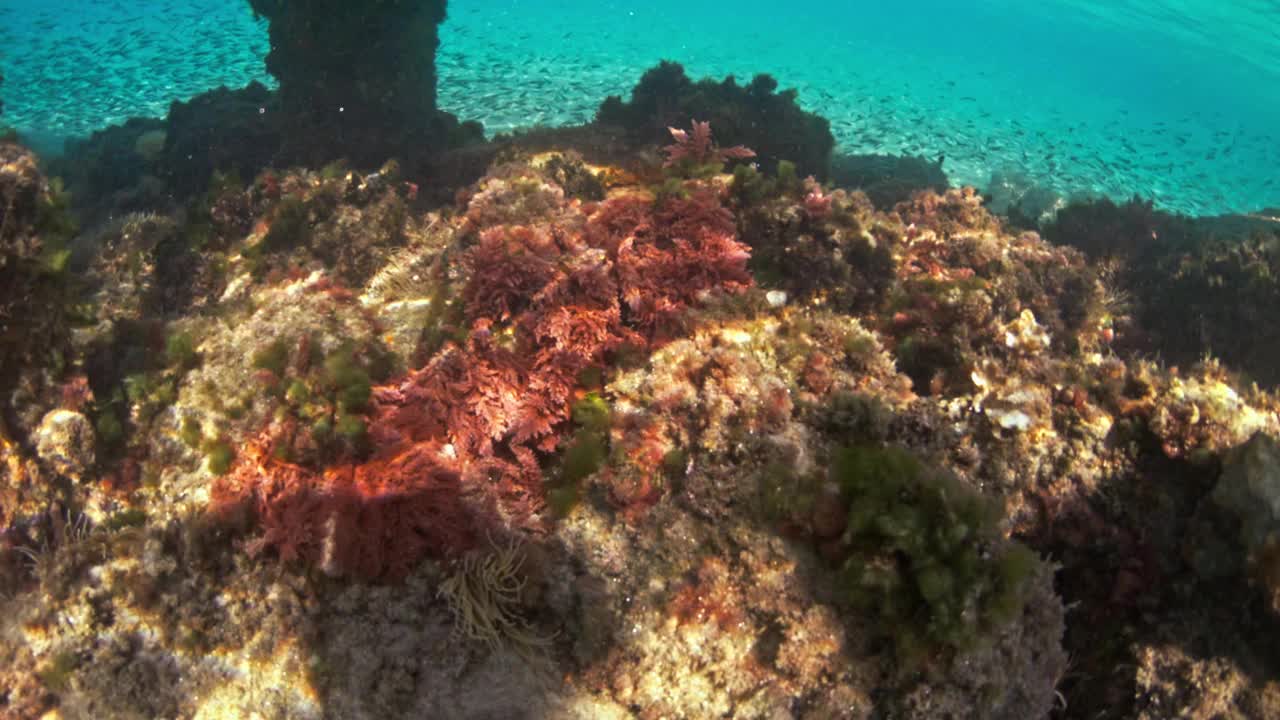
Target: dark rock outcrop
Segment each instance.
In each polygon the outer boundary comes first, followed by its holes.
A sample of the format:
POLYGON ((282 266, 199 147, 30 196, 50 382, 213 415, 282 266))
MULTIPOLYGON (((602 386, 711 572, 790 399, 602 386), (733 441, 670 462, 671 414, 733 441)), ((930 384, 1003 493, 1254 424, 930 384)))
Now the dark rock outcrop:
POLYGON ((445 0, 373 0, 357 3, 340 0, 250 0, 255 12, 268 19, 271 48, 266 60, 268 71, 279 80, 279 107, 289 127, 280 153, 287 163, 316 164, 331 160, 336 146, 354 166, 375 166, 394 155, 403 157, 407 148, 440 148, 458 131, 453 117, 437 112, 435 55, 439 44, 438 27, 445 17, 445 0))
POLYGON ((827 177, 834 140, 828 121, 821 116, 802 110, 796 101, 797 93, 793 88, 777 92, 778 82, 767 74, 757 75, 747 86, 739 86, 731 75, 720 82, 710 79, 690 80, 679 63, 664 61, 645 73, 632 91, 630 102, 612 95, 600 105, 595 120, 598 124, 623 127, 636 144, 671 142, 668 127, 689 128, 693 120, 710 122, 717 142, 722 146, 744 145, 756 152, 760 167, 772 173, 781 159, 793 162, 801 176, 814 174, 819 180, 827 177))

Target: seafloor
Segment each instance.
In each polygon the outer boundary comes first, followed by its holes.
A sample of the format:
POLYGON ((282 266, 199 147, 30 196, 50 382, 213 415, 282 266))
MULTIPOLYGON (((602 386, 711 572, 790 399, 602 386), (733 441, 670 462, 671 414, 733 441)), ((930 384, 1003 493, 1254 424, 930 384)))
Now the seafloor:
MULTIPOLYGON (((467 0, 453 3, 442 27, 438 60, 441 108, 482 123, 491 135, 523 127, 589 122, 601 97, 626 92, 644 70, 663 58, 679 59, 696 76, 772 74, 800 92, 800 105, 828 117, 842 152, 946 157, 945 170, 958 182, 986 189, 1011 180, 1062 195, 1124 198, 1139 191, 1165 210, 1200 215, 1253 210, 1280 202, 1280 183, 1273 170, 1280 162, 1280 107, 1274 9, 1263 3, 1048 1, 1025 7, 995 0, 961 4, 937 0, 900 4, 859 1, 791 7, 784 13, 765 0, 736 0, 730 13, 720 3, 649 2, 467 0)), ((0 41, 9 91, 8 121, 46 152, 59 152, 62 142, 134 116, 162 117, 170 104, 221 85, 240 87, 253 79, 274 86, 262 61, 269 48, 265 21, 257 20, 242 0, 171 0, 144 3, 98 0, 12 0, 0 5, 0 41)))
MULTIPOLYGON (((691 80, 673 63, 654 67, 628 97, 602 99, 591 123, 488 139, 401 85, 406 76, 435 78, 430 56, 390 72, 312 73, 325 54, 298 26, 349 37, 355 24, 298 25, 299 6, 254 0, 274 24, 281 89, 219 90, 98 134, 45 164, 12 133, 0 146, 0 718, 992 718, 1266 718, 1280 716, 1280 329, 1280 212, 1191 219, 1139 201, 993 205, 920 157, 834 155, 831 128, 765 75, 742 83, 691 80), (386 104, 336 121, 308 100, 342 86, 386 104)), ((435 38, 435 21, 389 24, 384 53, 435 38)), ((348 5, 354 19, 397 10, 348 5)))

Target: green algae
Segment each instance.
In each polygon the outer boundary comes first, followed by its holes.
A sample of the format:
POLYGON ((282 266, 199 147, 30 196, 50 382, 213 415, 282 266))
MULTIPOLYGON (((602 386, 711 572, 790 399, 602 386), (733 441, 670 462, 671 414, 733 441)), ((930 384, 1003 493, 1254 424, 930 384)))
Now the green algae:
POLYGON ((165 357, 168 365, 172 368, 181 372, 194 368, 198 362, 198 357, 195 350, 195 342, 190 334, 181 332, 169 335, 166 339, 165 357))
POLYGON ((730 194, 741 208, 759 207, 767 201, 789 196, 797 196, 802 194, 804 185, 793 162, 786 160, 780 160, 775 173, 772 177, 748 164, 739 164, 734 168, 733 179, 730 186, 730 194))
POLYGON ((608 462, 609 450, 608 432, 611 422, 612 412, 606 400, 597 393, 591 392, 574 404, 571 411, 572 420, 578 427, 561 456, 557 473, 548 490, 548 504, 558 517, 567 516, 581 500, 582 482, 600 470, 608 462))
POLYGON ((203 437, 200 423, 191 417, 185 417, 182 421, 179 428, 179 437, 184 444, 193 449, 199 447, 203 437))
POLYGON ((266 370, 279 377, 283 376, 287 367, 289 356, 289 347, 281 338, 275 338, 271 343, 255 351, 252 360, 253 367, 259 369, 266 370))
POLYGON ((235 451, 226 440, 218 439, 205 439, 201 447, 205 455, 208 468, 214 475, 223 475, 229 472, 235 458, 235 451))
POLYGON ((683 480, 687 474, 689 454, 688 451, 682 448, 675 448, 664 454, 661 467, 665 476, 670 480, 674 482, 683 480))
POLYGON ((798 517, 807 516, 812 508, 815 494, 805 479, 797 475, 792 464, 779 459, 773 459, 764 464, 758 478, 760 513, 771 523, 787 523, 798 517))
POLYGON ((327 356, 324 363, 324 381, 335 391, 336 403, 342 412, 360 412, 366 409, 371 393, 372 385, 369 373, 357 363, 352 345, 345 344, 337 350, 327 356))
POLYGON ((138 508, 127 508, 111 515, 104 524, 105 528, 110 531, 115 531, 127 528, 138 527, 145 525, 148 516, 145 510, 138 508))
POLYGON ((607 431, 611 421, 611 410, 607 402, 597 393, 591 392, 573 405, 571 413, 573 421, 584 430, 599 433, 607 431))
POLYGON ((281 199, 274 210, 270 225, 259 246, 265 252, 281 251, 301 246, 305 243, 309 235, 310 226, 308 206, 304 199, 295 195, 290 195, 281 199))
POLYGON ((606 440, 600 434, 584 430, 577 433, 562 457, 561 464, 561 481, 566 484, 575 486, 598 470, 605 462, 608 450, 606 440))
POLYGON ((99 441, 104 448, 115 448, 122 442, 125 436, 125 428, 113 409, 109 406, 98 410, 95 421, 95 430, 99 441))
POLYGON ((1001 506, 942 469, 929 467, 900 447, 844 447, 835 453, 830 473, 849 508, 843 539, 850 550, 838 569, 841 600, 852 608, 879 616, 878 627, 893 641, 899 662, 910 669, 940 651, 965 651, 989 640, 1002 627, 1019 616, 1025 602, 1026 586, 1040 562, 1035 553, 1017 543, 1004 543, 1000 534, 1001 506))
POLYGON ((334 426, 334 432, 348 440, 354 442, 359 442, 365 438, 367 431, 367 426, 363 418, 357 415, 345 414, 340 414, 334 426))

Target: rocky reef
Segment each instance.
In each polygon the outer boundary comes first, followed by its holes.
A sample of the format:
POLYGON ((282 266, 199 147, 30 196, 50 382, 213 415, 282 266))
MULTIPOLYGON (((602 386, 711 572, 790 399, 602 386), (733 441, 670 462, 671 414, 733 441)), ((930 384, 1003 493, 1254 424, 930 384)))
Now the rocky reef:
MULTIPOLYGON (((1204 321, 1256 318, 1268 300, 1266 237, 1183 251, 1217 259, 1217 275, 1115 249, 1092 232, 1145 244, 1145 224, 1084 222, 1068 211, 1043 237, 992 214, 973 188, 947 188, 938 163, 881 159, 829 169, 830 133, 771 83, 691 83, 677 65, 661 65, 627 102, 611 98, 592 128, 516 136, 454 156, 458 166, 487 165, 431 188, 405 163, 264 165, 214 158, 185 174, 165 159, 190 136, 259 143, 254 126, 232 121, 186 137, 144 123, 128 129, 133 153, 156 155, 138 170, 91 140, 99 159, 68 168, 91 196, 83 229, 71 219, 68 197, 21 146, 0 144, 0 391, 0 716, 28 717, 1057 718, 1269 717, 1280 712, 1275 644, 1280 592, 1280 397, 1241 378, 1237 352, 1161 365, 1150 351, 1178 347, 1150 306, 1166 284, 1215 289, 1194 299, 1204 321), (91 174, 108 166, 189 186, 182 204, 148 204, 91 174), (703 113, 708 98, 732 113, 781 117, 803 140, 703 113), (1216 281, 1225 263, 1252 278, 1242 302, 1216 281), (604 120, 618 123, 624 141, 601 151, 604 120)), ((260 98, 281 114, 309 112, 319 88, 285 81, 307 57, 305 17, 328 3, 254 3, 271 21, 282 94, 260 98)), ((397 19, 393 40, 435 42, 435 3, 370 3, 346 10, 354 31, 377 17, 397 19)), ((434 73, 425 59, 401 76, 367 80, 385 102, 434 73)), ((316 137, 345 138, 347 119, 310 117, 316 137)), ((203 115, 198 99, 173 118, 203 115)))
POLYGON ((1074 203, 1063 209, 1043 230, 1052 241, 1079 247, 1107 268, 1113 286, 1124 295, 1130 313, 1141 320, 1142 333, 1132 335, 1133 349, 1159 354, 1172 364, 1187 366, 1211 354, 1266 387, 1280 385, 1280 371, 1274 359, 1280 356, 1280 330, 1269 311, 1280 299, 1280 216, 1273 212, 1194 218, 1157 211, 1150 202, 1135 198, 1118 204, 1108 199, 1074 203))

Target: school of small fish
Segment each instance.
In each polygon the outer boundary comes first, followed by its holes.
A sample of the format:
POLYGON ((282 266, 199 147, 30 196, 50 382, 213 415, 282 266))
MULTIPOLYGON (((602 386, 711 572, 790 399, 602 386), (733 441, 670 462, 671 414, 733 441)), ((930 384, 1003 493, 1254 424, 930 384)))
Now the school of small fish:
POLYGON ((263 66, 268 47, 265 21, 256 20, 244 0, 169 0, 138 2, 127 0, 20 0, 0 3, 0 64, 6 79, 0 90, 6 103, 3 122, 42 137, 80 137, 135 116, 164 117, 173 100, 184 100, 218 86, 241 87, 255 79, 271 84, 263 66))
MULTIPOLYGON (((755 72, 770 72, 785 87, 797 88, 802 106, 829 118, 841 152, 945 156, 944 168, 954 182, 985 187, 994 173, 1017 174, 1063 196, 1151 197, 1162 208, 1197 215, 1252 211, 1280 205, 1280 129, 1206 108, 1163 117, 1115 102, 1074 103, 1045 87, 1042 94, 1011 88, 1009 80, 982 68, 950 67, 945 72, 921 73, 906 48, 895 63, 844 55, 840 63, 813 56, 764 33, 757 24, 728 18, 711 7, 679 14, 603 0, 590 12, 567 12, 560 3, 472 2, 453 0, 437 57, 440 106, 462 118, 482 121, 490 135, 525 127, 588 122, 605 95, 627 94, 644 70, 663 58, 681 61, 691 77, 735 75, 744 84, 755 72), (714 21, 715 32, 689 30, 714 21)), ((264 22, 255 19, 243 0, 195 0, 134 3, 123 0, 63 0, 56 4, 34 3, 22 10, 0 5, 0 66, 4 71, 5 123, 57 136, 76 136, 135 115, 163 116, 169 103, 220 85, 237 87, 255 79, 271 84, 262 64, 268 47, 264 22)), ((846 51, 832 30, 831 53, 846 51)), ((822 37, 809 37, 809 47, 827 41, 822 37)))

